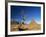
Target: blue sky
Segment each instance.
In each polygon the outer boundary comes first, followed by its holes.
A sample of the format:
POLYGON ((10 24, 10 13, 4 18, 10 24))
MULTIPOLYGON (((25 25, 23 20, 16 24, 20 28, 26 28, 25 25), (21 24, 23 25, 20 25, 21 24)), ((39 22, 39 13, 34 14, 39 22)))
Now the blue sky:
POLYGON ((11 6, 11 19, 18 21, 21 21, 22 19, 22 17, 21 17, 23 13, 22 13, 23 11, 26 18, 25 23, 27 23, 31 22, 32 18, 32 17, 38 22, 42 21, 41 20, 41 7, 31 6, 11 6))

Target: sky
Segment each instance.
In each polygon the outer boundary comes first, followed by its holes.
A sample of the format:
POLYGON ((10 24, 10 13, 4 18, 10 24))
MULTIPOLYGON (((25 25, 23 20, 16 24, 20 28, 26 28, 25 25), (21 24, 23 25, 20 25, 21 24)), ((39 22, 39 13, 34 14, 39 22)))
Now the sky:
POLYGON ((11 6, 11 20, 20 21, 22 21, 22 17, 24 14, 25 18, 25 23, 27 23, 27 24, 31 22, 33 17, 34 21, 35 19, 37 23, 40 23, 41 19, 41 7, 31 6, 11 6))

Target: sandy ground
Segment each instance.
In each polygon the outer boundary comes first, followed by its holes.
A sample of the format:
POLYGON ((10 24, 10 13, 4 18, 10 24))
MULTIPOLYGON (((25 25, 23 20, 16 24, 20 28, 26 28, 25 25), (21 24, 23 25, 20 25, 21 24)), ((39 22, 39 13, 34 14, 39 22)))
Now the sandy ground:
POLYGON ((41 28, 41 26, 39 25, 34 24, 36 25, 32 24, 34 25, 22 25, 24 24, 20 25, 21 24, 18 25, 15 24, 11 25, 11 31, 19 31, 19 28, 24 30, 22 30, 22 31, 26 30, 24 31, 29 30, 40 30, 41 28))

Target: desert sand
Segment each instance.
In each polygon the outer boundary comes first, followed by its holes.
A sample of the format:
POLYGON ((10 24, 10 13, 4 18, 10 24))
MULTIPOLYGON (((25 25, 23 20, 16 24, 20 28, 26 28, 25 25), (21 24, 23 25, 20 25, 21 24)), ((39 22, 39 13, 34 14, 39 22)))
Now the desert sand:
POLYGON ((36 20, 32 20, 28 25, 26 24, 20 24, 12 23, 11 26, 11 31, 22 31, 33 30, 40 30, 41 28, 41 24, 38 24, 34 21, 36 20))

